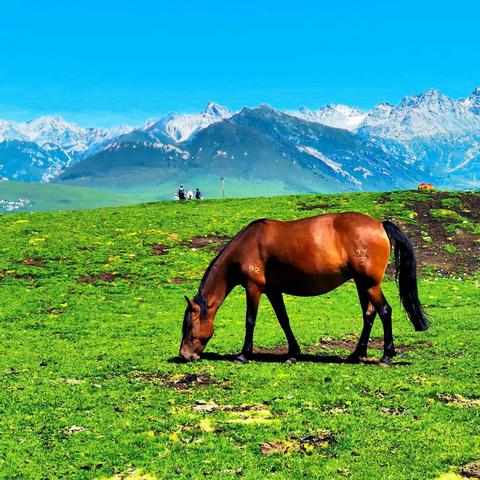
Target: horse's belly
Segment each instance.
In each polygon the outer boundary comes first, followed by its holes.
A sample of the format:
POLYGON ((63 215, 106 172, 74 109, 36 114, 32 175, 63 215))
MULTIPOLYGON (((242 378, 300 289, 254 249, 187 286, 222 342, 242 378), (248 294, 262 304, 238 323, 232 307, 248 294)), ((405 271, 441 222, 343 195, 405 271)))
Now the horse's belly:
POLYGON ((298 296, 314 296, 326 293, 336 288, 346 282, 350 277, 343 273, 337 273, 317 275, 293 275, 290 271, 290 275, 285 276, 280 273, 277 275, 273 275, 267 279, 267 283, 266 287, 288 294, 298 296))

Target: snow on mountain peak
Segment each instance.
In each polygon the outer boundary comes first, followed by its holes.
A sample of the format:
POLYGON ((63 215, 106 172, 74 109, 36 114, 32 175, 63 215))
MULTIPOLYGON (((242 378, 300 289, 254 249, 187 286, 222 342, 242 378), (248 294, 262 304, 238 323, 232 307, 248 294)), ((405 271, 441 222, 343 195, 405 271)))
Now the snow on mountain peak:
MULTIPOLYGON (((371 136, 377 135, 386 138, 401 140, 407 140, 418 137, 431 137, 441 135, 461 134, 467 132, 480 132, 480 116, 474 115, 473 110, 466 108, 465 102, 454 100, 435 89, 430 89, 420 94, 404 97, 397 106, 382 104, 374 108, 360 125, 358 130, 371 136)), ((473 105, 473 101, 467 100, 473 105)))
POLYGON ((317 110, 313 111, 305 107, 301 107, 298 111, 290 112, 290 114, 302 119, 313 122, 322 124, 336 128, 340 128, 348 130, 355 130, 362 121, 363 121, 367 114, 362 112, 356 108, 337 104, 327 104, 327 105, 317 110))
POLYGON ((198 131, 203 129, 214 123, 218 122, 231 117, 232 115, 228 109, 214 102, 209 102, 203 112, 199 114, 186 114, 172 113, 168 114, 154 123, 142 129, 155 135, 165 135, 175 142, 181 142, 186 140, 198 131))
POLYGON ((477 115, 480 115, 480 87, 476 87, 472 92, 469 97, 468 97, 460 102, 464 107, 468 109, 473 113, 477 115))
POLYGON ((418 95, 408 96, 403 97, 401 101, 399 106, 404 108, 411 107, 431 106, 446 105, 448 109, 455 104, 454 100, 448 97, 437 90, 432 88, 418 95))
POLYGON ((4 140, 16 140, 33 142, 40 146, 47 145, 55 145, 59 147, 69 155, 75 155, 85 152, 95 146, 100 144, 113 137, 132 130, 132 127, 124 126, 109 128, 85 128, 69 122, 58 115, 47 115, 36 119, 24 122, 14 122, 0 121, 0 142, 4 140))
POLYGON ((204 111, 204 114, 213 116, 218 117, 222 119, 230 118, 232 115, 229 109, 220 105, 217 103, 213 102, 209 102, 206 107, 204 111))

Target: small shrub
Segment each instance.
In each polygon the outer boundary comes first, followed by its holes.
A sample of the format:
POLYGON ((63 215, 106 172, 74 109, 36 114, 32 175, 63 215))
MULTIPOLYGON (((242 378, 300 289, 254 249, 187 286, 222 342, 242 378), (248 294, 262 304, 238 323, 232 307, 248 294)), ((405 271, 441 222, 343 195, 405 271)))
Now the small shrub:
POLYGON ((457 247, 453 245, 449 244, 445 244, 443 247, 446 252, 450 254, 455 254, 459 253, 459 251, 457 247))

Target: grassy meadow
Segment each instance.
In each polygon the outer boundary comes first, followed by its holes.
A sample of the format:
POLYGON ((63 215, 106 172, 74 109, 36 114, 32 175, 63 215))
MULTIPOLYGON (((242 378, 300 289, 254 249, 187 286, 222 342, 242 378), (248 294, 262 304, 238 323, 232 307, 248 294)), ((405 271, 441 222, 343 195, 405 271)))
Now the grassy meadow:
POLYGON ((0 184, 0 200, 13 201, 17 201, 24 198, 30 202, 19 209, 18 212, 61 210, 72 210, 129 205, 141 202, 151 198, 151 196, 143 196, 139 194, 125 194, 121 193, 104 191, 95 189, 48 183, 31 183, 7 181, 2 181, 0 184))
POLYGON ((477 478, 480 456, 480 301, 478 193, 444 192, 390 192, 185 202, 166 202, 92 210, 5 214, 0 216, 0 478, 13 479, 237 479, 331 479, 408 480, 477 478), (363 325, 355 288, 351 282, 324 296, 312 298, 286 297, 286 306, 304 355, 296 364, 283 364, 281 353, 286 341, 266 297, 262 299, 255 333, 256 359, 244 365, 235 364, 231 356, 241 348, 244 332, 245 298, 241 287, 233 291, 217 315, 214 336, 206 348, 206 358, 191 364, 176 363, 185 301, 182 295, 194 296, 203 273, 219 246, 249 221, 261 217, 292 219, 329 212, 356 210, 396 222, 410 234, 418 252, 420 266, 419 293, 433 324, 427 332, 415 332, 399 305, 397 285, 389 275, 383 287, 393 310, 394 336, 400 353, 390 368, 379 367, 382 328, 377 318, 367 361, 357 365, 343 363, 363 325))

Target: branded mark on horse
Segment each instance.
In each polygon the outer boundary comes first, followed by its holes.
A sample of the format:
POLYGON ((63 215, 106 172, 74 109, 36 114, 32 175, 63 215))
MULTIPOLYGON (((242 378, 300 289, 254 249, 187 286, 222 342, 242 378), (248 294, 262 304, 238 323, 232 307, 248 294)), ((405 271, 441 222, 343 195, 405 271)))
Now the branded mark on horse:
POLYGON ((360 213, 349 212, 324 215, 287 222, 263 219, 256 220, 241 230, 211 262, 202 279, 198 292, 192 300, 186 297, 187 307, 184 315, 180 356, 187 360, 196 360, 213 334, 215 315, 227 296, 235 286, 242 285, 246 292, 246 329, 244 345, 238 360, 247 361, 253 350, 253 335, 260 297, 264 293, 270 301, 288 341, 290 357, 295 357, 301 352, 291 328, 283 299, 283 293, 300 296, 312 296, 325 294, 353 278, 357 288, 364 324, 357 347, 348 359, 355 362, 367 356, 367 346, 374 319, 378 313, 383 325, 384 335, 384 352, 381 362, 388 364, 395 353, 392 330, 392 310, 382 291, 382 282, 392 247, 394 248, 395 266, 401 302, 416 330, 427 330, 428 320, 418 298, 416 262, 412 246, 407 236, 390 221, 381 222, 360 213))

